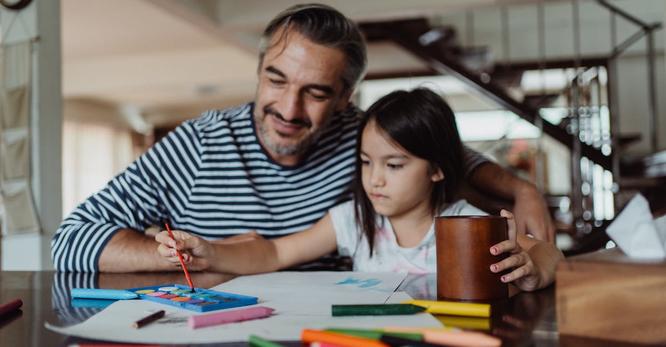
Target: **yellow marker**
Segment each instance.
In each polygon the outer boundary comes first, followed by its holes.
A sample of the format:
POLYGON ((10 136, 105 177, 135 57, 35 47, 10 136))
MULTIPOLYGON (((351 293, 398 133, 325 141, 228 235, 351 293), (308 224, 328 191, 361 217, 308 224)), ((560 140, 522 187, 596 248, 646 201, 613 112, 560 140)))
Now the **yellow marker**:
POLYGON ((440 315, 436 315, 435 318, 439 320, 444 326, 457 328, 464 329, 479 330, 490 331, 491 325, 489 318, 477 317, 464 317, 460 316, 440 315))
POLYGON ((418 300, 411 300, 403 302, 415 305, 425 307, 427 312, 433 314, 440 314, 464 316, 483 317, 490 317, 491 307, 489 304, 458 302, 440 301, 418 300))

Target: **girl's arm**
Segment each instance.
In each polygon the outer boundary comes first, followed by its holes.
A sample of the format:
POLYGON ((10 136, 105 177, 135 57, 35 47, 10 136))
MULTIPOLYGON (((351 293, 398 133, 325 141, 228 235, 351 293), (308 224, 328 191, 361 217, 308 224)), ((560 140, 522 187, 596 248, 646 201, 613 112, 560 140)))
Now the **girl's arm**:
POLYGON ((555 281, 555 273, 557 265, 560 261, 564 259, 563 253, 552 243, 531 238, 523 234, 519 234, 517 240, 519 245, 529 256, 537 272, 539 273, 537 277, 539 279, 536 288, 543 288, 555 281))
POLYGON ((154 237, 159 244, 158 253, 176 266, 180 264, 175 252, 176 248, 181 252, 188 267, 194 270, 203 270, 236 274, 249 274, 274 271, 316 259, 330 253, 336 249, 336 237, 330 215, 328 214, 308 230, 271 240, 260 237, 256 237, 231 243, 219 242, 211 242, 183 231, 173 230, 175 241, 171 239, 166 231, 161 232, 154 237))

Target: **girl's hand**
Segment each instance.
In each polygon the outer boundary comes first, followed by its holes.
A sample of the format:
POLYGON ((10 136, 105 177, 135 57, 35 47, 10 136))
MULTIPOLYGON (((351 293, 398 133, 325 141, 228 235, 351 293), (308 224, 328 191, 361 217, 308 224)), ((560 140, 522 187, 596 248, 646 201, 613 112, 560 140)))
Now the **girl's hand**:
POLYGON ((490 266, 490 270, 494 273, 502 272, 508 269, 514 269, 501 277, 502 282, 507 283, 512 283, 524 291, 532 291, 540 288, 541 278, 539 270, 528 253, 517 243, 516 223, 513 214, 503 209, 500 214, 507 219, 509 239, 492 246, 490 249, 490 254, 497 255, 507 252, 511 255, 503 260, 490 266))
POLYGON ((168 231, 161 231, 155 236, 155 240, 159 243, 157 250, 160 255, 175 266, 180 267, 179 259, 177 255, 176 250, 180 251, 184 261, 189 270, 195 271, 208 269, 212 262, 212 258, 214 254, 214 247, 212 243, 206 240, 183 231, 177 230, 172 230, 175 240, 170 237, 168 231))

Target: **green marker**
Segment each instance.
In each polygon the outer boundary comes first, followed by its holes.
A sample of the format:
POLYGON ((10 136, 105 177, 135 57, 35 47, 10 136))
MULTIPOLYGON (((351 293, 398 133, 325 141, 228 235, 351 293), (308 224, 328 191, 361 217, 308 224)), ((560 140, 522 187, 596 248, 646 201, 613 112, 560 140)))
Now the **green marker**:
POLYGON ((418 333, 404 332, 386 332, 382 330, 378 329, 359 329, 337 328, 329 328, 325 330, 325 331, 366 338, 368 339, 379 340, 384 336, 392 336, 415 341, 419 342, 423 340, 422 334, 418 333))
POLYGON ((250 335, 249 340, 249 345, 255 347, 284 347, 284 345, 266 340, 262 338, 255 335, 250 335))
POLYGON ((374 315, 407 315, 426 311, 425 307, 408 304, 379 304, 377 305, 332 305, 332 316, 351 316, 374 315))

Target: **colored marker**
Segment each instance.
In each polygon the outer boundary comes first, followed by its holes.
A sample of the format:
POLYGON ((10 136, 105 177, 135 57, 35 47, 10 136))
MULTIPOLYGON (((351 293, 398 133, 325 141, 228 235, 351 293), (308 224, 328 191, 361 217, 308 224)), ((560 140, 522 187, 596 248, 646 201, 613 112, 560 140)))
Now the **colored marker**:
POLYGON ((22 299, 18 298, 1 305, 0 308, 0 317, 3 317, 18 310, 23 304, 22 299))
POLYGON ((165 312, 164 310, 160 310, 147 316, 141 319, 134 322, 132 326, 137 329, 142 328, 142 327, 151 323, 165 316, 165 312))
POLYGON ((438 315, 434 317, 439 320, 443 325, 447 327, 451 327, 463 329, 478 330, 482 330, 489 331, 491 327, 491 323, 489 318, 471 317, 438 315))
POLYGON ((73 288, 71 291, 72 298, 95 299, 107 299, 120 300, 133 299, 138 298, 138 294, 126 290, 112 289, 106 289, 84 288, 73 288))
POLYGON ((332 316, 351 316, 374 315, 407 315, 424 312, 427 308, 410 304, 379 304, 377 305, 332 305, 332 316))
POLYGON ((77 308, 106 308, 117 300, 94 299, 87 299, 73 298, 70 303, 72 307, 77 308))
POLYGON ((330 344, 342 347, 354 347, 358 346, 371 347, 389 347, 385 343, 375 340, 329 332, 315 330, 305 329, 302 331, 301 338, 302 342, 309 343, 319 343, 330 344))
POLYGON ((273 313, 274 309, 266 307, 259 306, 250 308, 200 315, 196 315, 188 317, 188 325, 193 329, 209 326, 255 319, 267 317, 273 313))
POLYGON ((250 335, 249 340, 249 342, 250 346, 255 347, 284 347, 284 345, 267 340, 255 335, 250 335))
POLYGON ((426 312, 433 314, 441 314, 462 316, 485 317, 490 317, 491 311, 491 304, 461 302, 441 301, 417 300, 410 300, 403 303, 407 304, 411 304, 424 307, 426 308, 426 312))
POLYGON ((414 347, 440 347, 441 345, 434 344, 420 341, 415 341, 411 339, 407 339, 396 336, 388 335, 389 334, 380 336, 380 341, 392 347, 401 347, 405 346, 414 347))
POLYGON ((387 332, 379 329, 360 329, 338 328, 329 328, 324 331, 366 338, 376 340, 380 340, 383 335, 389 335, 399 337, 403 339, 407 339, 413 341, 422 341, 422 334, 416 333, 387 332))
POLYGON ((462 346, 495 347, 501 346, 501 339, 493 336, 477 332, 465 331, 426 331, 424 334, 424 341, 437 344, 448 344, 462 346))
MULTIPOLYGON (((176 253, 178 257, 180 263, 185 275, 187 281, 192 293, 195 292, 193 283, 184 261, 183 257, 180 251, 176 250, 176 253)), ((168 223, 165 223, 166 228, 171 239, 175 241, 175 239, 168 223)))
POLYGON ((429 343, 445 345, 464 346, 493 347, 499 347, 501 344, 501 339, 484 333, 449 329, 445 328, 419 328, 397 327, 390 327, 383 329, 387 331, 404 332, 417 332, 423 334, 424 341, 429 343))

